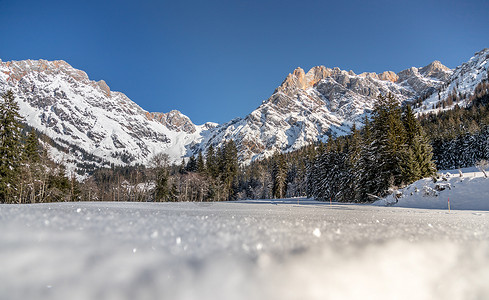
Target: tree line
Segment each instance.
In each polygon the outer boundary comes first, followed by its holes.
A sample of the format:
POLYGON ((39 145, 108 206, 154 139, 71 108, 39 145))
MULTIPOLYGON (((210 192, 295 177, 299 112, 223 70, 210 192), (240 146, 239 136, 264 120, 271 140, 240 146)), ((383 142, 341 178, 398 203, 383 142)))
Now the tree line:
POLYGON ((75 178, 66 176, 65 168, 61 165, 57 164, 50 160, 46 151, 40 144, 38 134, 32 129, 28 132, 23 131, 22 122, 23 120, 19 113, 19 109, 12 92, 9 91, 3 95, 0 104, 0 203, 36 203, 60 201, 71 201, 78 200, 79 185, 75 178))
POLYGON ((306 196, 322 200, 348 202, 367 202, 386 195, 394 188, 403 186, 425 177, 435 175, 436 167, 432 159, 432 147, 412 109, 408 105, 403 112, 394 96, 390 94, 385 96, 381 95, 378 98, 370 118, 366 116, 363 129, 359 129, 353 124, 351 134, 338 137, 329 134, 327 143, 319 143, 305 147, 293 153, 277 154, 266 160, 254 163, 245 168, 244 174, 252 173, 257 175, 247 176, 241 185, 244 189, 243 196, 251 198, 276 198, 306 196))
POLYGON ((233 140, 226 141, 221 147, 209 146, 205 155, 201 152, 184 160, 179 164, 171 163, 166 154, 156 154, 147 166, 113 166, 96 169, 81 182, 76 181, 74 173, 67 177, 65 167, 50 161, 46 151, 47 141, 43 141, 42 135, 24 126, 11 91, 3 95, 0 110, 0 203, 31 203, 61 201, 219 201, 241 199, 300 197, 306 196, 328 201, 361 202, 372 201, 421 178, 433 176, 437 169, 471 166, 483 159, 489 159, 489 115, 487 110, 489 90, 488 81, 484 81, 476 87, 468 107, 438 112, 417 118, 409 105, 401 107, 393 95, 380 95, 370 115, 365 118, 363 127, 359 129, 353 124, 350 135, 335 137, 330 133, 326 142, 318 142, 289 153, 276 153, 268 158, 254 161, 247 165, 239 164, 237 146, 233 140))

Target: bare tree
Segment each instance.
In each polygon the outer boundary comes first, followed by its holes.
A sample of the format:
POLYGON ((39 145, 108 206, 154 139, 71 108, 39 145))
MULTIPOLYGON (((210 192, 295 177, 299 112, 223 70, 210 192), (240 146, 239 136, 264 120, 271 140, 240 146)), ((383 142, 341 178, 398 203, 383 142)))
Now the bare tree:
POLYGON ((489 166, 489 162, 487 160, 483 159, 479 161, 476 164, 477 169, 479 169, 484 175, 486 179, 488 176, 486 172, 486 170, 489 166))

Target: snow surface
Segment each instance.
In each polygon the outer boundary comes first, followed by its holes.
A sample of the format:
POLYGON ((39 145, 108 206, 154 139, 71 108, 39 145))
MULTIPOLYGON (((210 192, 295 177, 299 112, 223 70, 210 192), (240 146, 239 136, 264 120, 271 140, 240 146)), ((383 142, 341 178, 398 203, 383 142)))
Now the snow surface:
POLYGON ((322 203, 303 199, 275 201, 268 200, 221 203, 77 203, 22 205, 0 205, 0 299, 322 299, 489 299, 489 212, 426 210, 322 203))
POLYGON ((462 106, 466 106, 471 103, 465 102, 452 104, 451 106, 447 105, 444 109, 440 108, 432 109, 432 107, 437 105, 440 101, 439 99, 443 100, 447 98, 450 94, 455 92, 468 95, 473 95, 475 87, 481 82, 488 78, 489 70, 489 48, 486 48, 474 54, 469 61, 464 63, 456 68, 451 75, 445 87, 440 90, 440 96, 438 96, 438 92, 434 92, 431 96, 426 99, 421 107, 416 109, 417 112, 422 114, 438 112, 453 109, 457 105, 462 106))
POLYGON ((392 206, 416 208, 437 209, 448 209, 448 204, 450 201, 450 210, 482 210, 489 211, 489 178, 485 178, 484 174, 474 167, 458 170, 447 170, 438 172, 439 178, 436 183, 430 178, 420 180, 399 191, 398 199, 396 199, 395 193, 381 200, 375 202, 374 205, 381 206, 392 206))

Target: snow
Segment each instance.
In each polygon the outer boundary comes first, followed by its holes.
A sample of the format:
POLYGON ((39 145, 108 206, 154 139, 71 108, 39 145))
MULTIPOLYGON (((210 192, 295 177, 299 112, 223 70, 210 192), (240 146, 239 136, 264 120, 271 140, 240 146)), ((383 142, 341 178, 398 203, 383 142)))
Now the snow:
MULTIPOLYGON (((442 100, 446 99, 449 95, 455 91, 464 94, 473 95, 475 87, 483 80, 488 78, 489 62, 489 47, 478 52, 467 62, 461 65, 454 70, 448 81, 448 85, 440 91, 440 99, 442 100)), ((447 105, 444 109, 442 108, 433 109, 431 108, 439 102, 438 97, 438 92, 435 92, 424 101, 422 106, 415 111, 418 113, 434 113, 451 109, 456 105, 463 106, 470 104, 466 102, 462 103, 455 103, 450 106, 447 105)))
MULTIPOLYGON (((64 61, 16 61, 0 64, 0 92, 12 89, 18 99, 21 113, 26 118, 26 122, 61 143, 76 145, 108 163, 125 166, 130 155, 133 163, 146 164, 152 156, 161 152, 168 153, 172 162, 180 162, 182 157, 197 154, 199 150, 205 151, 209 145, 222 146, 227 140, 234 139, 239 147, 241 160, 246 164, 254 160, 271 156, 277 151, 289 152, 319 140, 326 141, 328 132, 338 136, 349 133, 351 124, 361 125, 364 116, 368 115, 378 94, 392 92, 400 102, 414 100, 419 96, 447 85, 441 92, 442 99, 458 85, 461 92, 471 93, 476 84, 487 77, 487 50, 483 50, 454 71, 447 69, 438 78, 420 71, 424 69, 412 68, 400 72, 398 81, 381 80, 375 73, 366 73, 358 75, 338 69, 328 69, 331 75, 327 77, 315 72, 321 68, 313 68, 305 75, 306 81, 318 75, 321 80, 307 86, 299 83, 297 75, 289 75, 286 80, 269 99, 245 117, 236 119, 221 125, 209 123, 195 127, 195 133, 185 132, 152 120, 148 113, 120 92, 109 91, 106 84, 90 80, 85 72, 73 68, 64 61), (451 74, 449 82, 444 80, 451 74)), ((58 152, 55 158, 68 160, 69 169, 74 169, 75 163, 86 162, 71 151, 64 159, 58 152)), ((439 100, 436 91, 425 102, 426 108, 418 108, 417 113, 431 112, 431 105, 439 100)), ((189 118, 177 112, 181 118, 189 118)))
POLYGON ((420 180, 399 191, 400 198, 396 199, 394 194, 375 202, 374 205, 383 206, 387 205, 391 206, 432 209, 447 209, 450 201, 450 210, 480 210, 489 211, 489 178, 485 178, 483 173, 473 167, 456 170, 447 170, 438 172, 439 178, 436 183, 430 178, 420 180))
POLYGON ((278 201, 266 200, 219 203, 73 203, 22 205, 0 205, 0 299, 273 299, 484 299, 489 297, 489 213, 482 211, 444 211, 322 203, 305 199, 286 199, 278 201))
MULTIPOLYGON (((163 124, 149 118, 148 113, 122 93, 113 91, 108 94, 99 83, 90 80, 84 72, 73 68, 66 63, 57 61, 52 62, 40 60, 41 61, 16 61, 0 64, 0 94, 9 89, 13 91, 19 104, 20 112, 27 123, 63 145, 75 145, 109 163, 124 165, 128 163, 121 158, 121 152, 132 155, 133 159, 132 163, 147 163, 153 155, 162 152, 168 153, 172 162, 180 162, 182 156, 186 155, 189 145, 199 142, 207 133, 213 124, 195 126, 196 131, 191 134, 181 131, 171 130, 163 124), (14 79, 15 75, 21 79, 14 79)), ((77 162, 86 163, 84 159, 79 157, 72 151, 66 154, 50 148, 53 159, 65 162, 69 170, 74 170, 77 162)))

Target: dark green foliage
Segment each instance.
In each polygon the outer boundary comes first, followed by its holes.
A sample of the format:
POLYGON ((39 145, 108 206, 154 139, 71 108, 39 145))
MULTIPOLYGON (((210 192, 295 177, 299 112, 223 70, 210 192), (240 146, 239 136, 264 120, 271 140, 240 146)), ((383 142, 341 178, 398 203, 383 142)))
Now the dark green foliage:
POLYGON ((21 122, 22 118, 19 114, 19 107, 15 101, 13 92, 9 91, 3 95, 0 101, 0 203, 13 202, 17 197, 18 176, 22 158, 21 131, 21 122))
POLYGON ((401 110, 398 102, 390 93, 387 97, 379 95, 372 114, 372 142, 376 165, 374 166, 377 174, 376 183, 376 188, 372 193, 378 196, 382 196, 386 194, 389 188, 393 185, 401 185, 403 181, 401 174, 401 157, 406 136, 401 119, 401 110))
MULTIPOLYGON (((479 161, 489 159, 489 112, 487 108, 489 91, 488 82, 483 82, 476 89, 474 96, 463 95, 454 91, 439 107, 455 105, 453 110, 416 118, 410 105, 402 109, 392 95, 380 96, 370 117, 365 118, 364 127, 358 130, 354 124, 349 135, 338 137, 329 134, 326 143, 319 142, 288 153, 277 153, 271 157, 239 166, 237 146, 234 141, 228 141, 220 147, 209 146, 205 155, 201 152, 178 165, 170 165, 167 158, 149 167, 136 166, 95 169, 95 165, 89 166, 92 175, 81 184, 76 181, 74 176, 66 177, 66 170, 49 160, 46 152, 39 143, 40 134, 26 127, 27 137, 22 137, 20 130, 20 119, 12 94, 4 94, 0 112, 2 136, 0 170, 0 192, 1 202, 33 203, 40 202, 85 200, 94 201, 218 201, 242 198, 276 198, 308 196, 327 201, 356 202, 372 201, 389 193, 392 188, 403 186, 421 178, 433 175, 436 170, 433 159, 439 168, 451 168, 471 166, 479 161), (467 108, 460 108, 455 104, 463 99, 469 99, 472 105, 467 108)), ((79 151, 76 146, 65 147, 53 140, 42 137, 43 145, 48 144, 62 152, 79 151)), ((91 155, 80 150, 86 158, 91 155)))
POLYGON ((171 193, 171 188, 169 182, 169 157, 167 154, 159 153, 153 157, 151 164, 152 170, 154 175, 154 181, 155 185, 154 190, 153 200, 157 202, 169 201, 171 193))
POLYGON ((187 172, 197 172, 197 161, 195 157, 193 156, 191 156, 188 161, 185 170, 187 172))
POLYGON ((207 150, 205 163, 207 175, 212 178, 217 178, 218 176, 218 170, 217 161, 213 145, 211 144, 207 150))
POLYGON ((477 161, 489 158, 489 152, 486 145, 488 144, 489 132, 488 128, 489 124, 489 81, 483 81, 475 88, 474 93, 469 99, 470 105, 466 108, 461 108, 457 105, 451 110, 444 111, 436 114, 425 115, 421 117, 421 123, 433 148, 433 157, 439 169, 449 169, 473 166, 477 161))
POLYGON ((202 151, 199 151, 197 158, 197 163, 196 161, 197 167, 197 172, 204 174, 206 170, 205 167, 204 159, 203 158, 202 151))
POLYGON ((360 202, 371 201, 388 194, 392 188, 410 183, 421 178, 433 175, 436 170, 432 161, 431 147, 424 135, 418 120, 414 116, 412 110, 407 106, 404 116, 396 99, 391 95, 384 96, 380 95, 372 113, 371 119, 366 118, 364 128, 359 131, 354 125, 350 135, 336 138, 330 135, 328 141, 324 147, 318 147, 319 153, 309 168, 308 179, 308 195, 318 199, 348 202, 360 202))
POLYGON ((422 128, 420 123, 416 118, 409 104, 403 114, 403 123, 405 130, 406 137, 404 153, 401 157, 401 172, 403 183, 408 183, 413 182, 422 178, 433 176, 436 172, 436 168, 432 160, 433 150, 422 128))
POLYGON ((39 144, 38 136, 34 130, 31 130, 29 133, 25 142, 24 151, 24 160, 26 160, 29 162, 36 163, 40 161, 41 157, 41 148, 39 144))
POLYGON ((287 187, 287 166, 283 155, 275 154, 274 158, 272 158, 273 162, 272 173, 272 178, 273 182, 272 193, 274 198, 284 198, 286 193, 287 187))
POLYGON ((239 168, 238 159, 238 155, 236 145, 232 139, 223 146, 220 152, 221 153, 220 158, 219 169, 221 173, 220 177, 224 184, 225 190, 227 194, 227 200, 231 200, 236 198, 236 181, 238 173, 238 166, 239 168))

